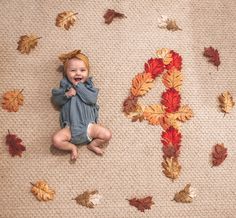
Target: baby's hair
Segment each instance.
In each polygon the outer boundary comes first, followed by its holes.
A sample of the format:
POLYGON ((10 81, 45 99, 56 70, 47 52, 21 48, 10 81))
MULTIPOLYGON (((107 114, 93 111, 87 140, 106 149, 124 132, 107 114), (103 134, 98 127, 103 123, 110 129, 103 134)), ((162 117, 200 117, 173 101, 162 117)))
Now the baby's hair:
POLYGON ((89 72, 89 60, 87 56, 85 54, 81 53, 81 50, 75 50, 73 51, 68 53, 62 54, 59 56, 60 61, 62 61, 64 66, 64 71, 66 71, 66 68, 69 60, 75 58, 76 58, 83 61, 85 64, 89 72))

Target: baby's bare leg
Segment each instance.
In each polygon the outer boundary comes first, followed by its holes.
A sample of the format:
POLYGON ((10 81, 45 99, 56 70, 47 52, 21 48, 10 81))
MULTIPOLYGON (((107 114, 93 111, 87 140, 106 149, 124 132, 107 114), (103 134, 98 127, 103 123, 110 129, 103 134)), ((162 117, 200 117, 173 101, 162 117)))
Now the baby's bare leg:
POLYGON ((88 129, 88 133, 91 138, 93 138, 93 141, 88 144, 87 148, 95 152, 96 154, 101 155, 103 154, 103 150, 99 147, 101 146, 110 140, 112 135, 111 136, 111 132, 107 129, 97 124, 91 124, 90 128, 88 129))
POLYGON ((63 128, 54 134, 52 141, 53 141, 53 145, 57 148, 64 150, 70 150, 71 152, 71 160, 76 160, 78 156, 77 148, 74 144, 70 143, 71 137, 71 133, 69 128, 63 128))

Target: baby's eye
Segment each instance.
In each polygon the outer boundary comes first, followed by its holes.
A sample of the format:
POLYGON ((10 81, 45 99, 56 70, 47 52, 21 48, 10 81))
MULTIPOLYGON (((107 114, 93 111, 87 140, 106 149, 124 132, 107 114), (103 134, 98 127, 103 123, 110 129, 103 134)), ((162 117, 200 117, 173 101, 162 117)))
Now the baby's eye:
POLYGON ((70 71, 74 71, 73 72, 77 70, 73 69, 70 71))

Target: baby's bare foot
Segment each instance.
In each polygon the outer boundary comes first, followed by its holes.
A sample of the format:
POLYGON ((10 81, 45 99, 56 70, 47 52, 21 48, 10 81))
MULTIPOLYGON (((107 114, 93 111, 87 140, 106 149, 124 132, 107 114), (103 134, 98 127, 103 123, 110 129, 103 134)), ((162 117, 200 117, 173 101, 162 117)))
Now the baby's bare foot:
POLYGON ((104 151, 99 147, 88 145, 87 148, 92 151, 96 153, 98 155, 103 155, 104 153, 104 151))
POLYGON ((76 161, 76 160, 78 157, 78 152, 76 147, 72 149, 71 154, 71 161, 76 161))

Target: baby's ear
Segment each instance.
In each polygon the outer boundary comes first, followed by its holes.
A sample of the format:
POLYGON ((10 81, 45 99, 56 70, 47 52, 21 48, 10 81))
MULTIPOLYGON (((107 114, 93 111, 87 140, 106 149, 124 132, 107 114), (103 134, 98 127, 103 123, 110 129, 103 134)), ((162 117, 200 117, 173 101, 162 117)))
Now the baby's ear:
POLYGON ((64 66, 62 65, 60 65, 57 69, 56 71, 60 73, 64 73, 64 66))

